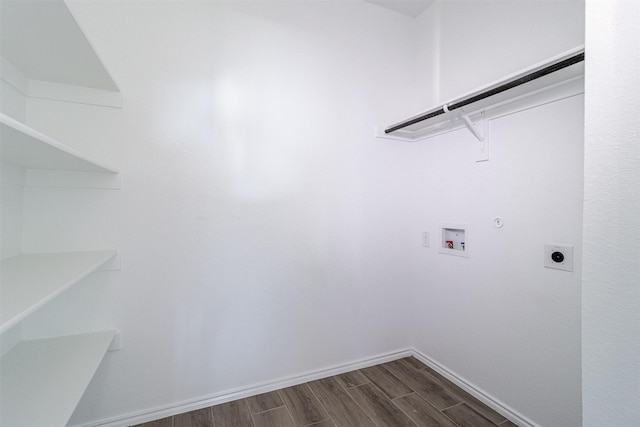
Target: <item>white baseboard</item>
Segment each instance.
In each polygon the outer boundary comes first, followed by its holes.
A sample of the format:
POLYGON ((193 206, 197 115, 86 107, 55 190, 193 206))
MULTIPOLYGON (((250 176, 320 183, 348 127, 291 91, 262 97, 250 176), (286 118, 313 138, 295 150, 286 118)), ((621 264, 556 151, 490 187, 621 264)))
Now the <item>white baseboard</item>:
POLYGON ((412 355, 419 360, 482 402, 514 423, 521 427, 538 427, 540 426, 529 419, 511 408, 503 402, 495 398, 478 387, 462 378, 454 372, 419 351, 412 349, 412 355))
POLYGON ((539 427, 538 425, 499 400, 493 397, 478 387, 460 377, 454 372, 422 353, 414 349, 403 349, 343 364, 306 372, 302 374, 251 385, 175 403, 77 426, 78 427, 120 427, 134 425, 216 405, 320 379, 376 365, 411 356, 415 357, 469 393, 482 402, 521 427, 539 427))
POLYGON ((216 405, 304 383, 388 362, 410 356, 416 353, 411 349, 403 349, 368 358, 362 359, 347 363, 307 372, 302 374, 279 379, 272 381, 259 383, 189 400, 111 418, 79 425, 76 427, 120 427, 134 425, 216 405))

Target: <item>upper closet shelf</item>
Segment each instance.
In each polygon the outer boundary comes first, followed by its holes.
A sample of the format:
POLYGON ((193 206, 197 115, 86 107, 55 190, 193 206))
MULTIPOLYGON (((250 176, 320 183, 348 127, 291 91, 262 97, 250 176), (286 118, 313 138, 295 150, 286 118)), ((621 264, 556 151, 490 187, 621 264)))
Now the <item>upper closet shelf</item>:
POLYGON ((108 250, 102 251, 67 252, 55 253, 25 254, 3 260, 0 264, 0 333, 3 333, 49 302, 54 298, 93 272, 101 268, 109 261, 116 257, 118 251, 108 250))
POLYGON ((376 137, 406 141, 416 141, 466 126, 480 141, 484 140, 483 127, 473 122, 486 120, 485 113, 491 112, 494 116, 546 102, 553 98, 559 99, 583 92, 584 60, 584 47, 582 46, 561 54, 456 98, 439 106, 403 120, 377 132, 376 137))
POLYGON ((118 87, 79 25, 64 0, 50 0, 46 1, 0 1, 0 37, 2 41, 0 52, 2 59, 2 78, 26 96, 119 107, 122 101, 118 87))

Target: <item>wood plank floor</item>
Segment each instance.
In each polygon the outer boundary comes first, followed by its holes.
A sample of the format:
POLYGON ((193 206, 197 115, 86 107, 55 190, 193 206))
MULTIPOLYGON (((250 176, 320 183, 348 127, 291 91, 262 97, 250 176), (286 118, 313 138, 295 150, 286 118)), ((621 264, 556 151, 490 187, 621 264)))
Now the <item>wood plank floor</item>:
POLYGON ((512 427, 516 425, 413 357, 409 357, 387 363, 291 387, 142 424, 135 427, 346 427, 370 426, 375 427, 415 426, 420 427, 512 427))

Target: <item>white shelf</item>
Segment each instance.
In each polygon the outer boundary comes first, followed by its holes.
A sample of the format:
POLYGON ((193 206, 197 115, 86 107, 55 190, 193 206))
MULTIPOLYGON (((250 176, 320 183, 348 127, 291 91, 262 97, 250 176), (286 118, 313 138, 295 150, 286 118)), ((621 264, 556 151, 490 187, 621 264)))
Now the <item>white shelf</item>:
MULTIPOLYGON (((25 97, 118 108, 122 108, 122 96, 116 84, 64 0, 41 1, 0 1, 0 79, 25 97)), ((66 425, 112 342, 115 331, 18 342, 0 361, 0 425, 9 427, 62 426, 66 425)), ((99 270, 118 268, 117 251, 91 251, 20 255, 0 261, 0 333, 8 349, 19 340, 22 330, 17 325, 30 315, 93 272, 99 270)), ((4 114, 0 114, 0 159, 5 167, 3 175, 16 184, 41 187, 120 189, 121 176, 117 169, 91 159, 45 134, 4 114)), ((11 213, 22 215, 22 207, 12 208, 11 213)))
POLYGON ((1 149, 0 158, 5 162, 17 164, 30 169, 58 170, 82 172, 97 172, 117 174, 117 170, 94 161, 90 160, 81 154, 46 135, 0 112, 0 121, 1 149))
POLYGON ((6 259, 0 263, 0 333, 4 332, 21 321, 61 293, 101 267, 116 256, 117 252, 112 250, 99 251, 71 252, 58 253, 26 254, 6 259))
POLYGON ((115 334, 115 330, 95 333, 25 341, 20 343, 2 358, 0 365, 2 398, 0 402, 0 425, 9 427, 36 426, 61 427, 66 425, 103 358, 115 334))
MULTIPOLYGON (((558 55, 453 99, 424 112, 412 116, 385 128, 390 130, 397 125, 403 124, 420 118, 426 114, 438 112, 435 116, 387 133, 383 130, 376 130, 376 137, 381 138, 412 142, 417 141, 464 127, 476 126, 476 122, 521 110, 557 99, 561 99, 583 92, 584 61, 580 62, 507 90, 477 101, 458 109, 448 111, 448 107, 454 105, 463 100, 470 99, 499 87, 506 83, 511 82, 563 60, 570 58, 584 51, 584 45, 558 55), (470 121, 465 123, 464 116, 470 121)), ((480 131, 477 127, 471 132, 480 131)))
POLYGON ((2 41, 0 53, 2 57, 24 73, 25 77, 33 81, 43 81, 109 91, 119 91, 117 86, 66 4, 64 0, 50 0, 46 1, 0 1, 0 34, 2 41))

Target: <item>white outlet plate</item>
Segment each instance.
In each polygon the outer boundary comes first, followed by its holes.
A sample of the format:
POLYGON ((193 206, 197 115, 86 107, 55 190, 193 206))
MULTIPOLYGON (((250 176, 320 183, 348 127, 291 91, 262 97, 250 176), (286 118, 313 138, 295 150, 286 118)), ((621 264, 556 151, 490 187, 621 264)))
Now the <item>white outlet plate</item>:
POLYGON ((544 267, 554 269, 562 270, 572 272, 573 270, 573 246, 567 245, 545 244, 544 247, 544 267), (552 259, 552 254, 555 252, 559 252, 563 254, 564 258, 562 262, 557 262, 552 259))
POLYGON ((425 247, 430 247, 430 233, 425 231, 423 231, 422 234, 422 246, 425 247))

